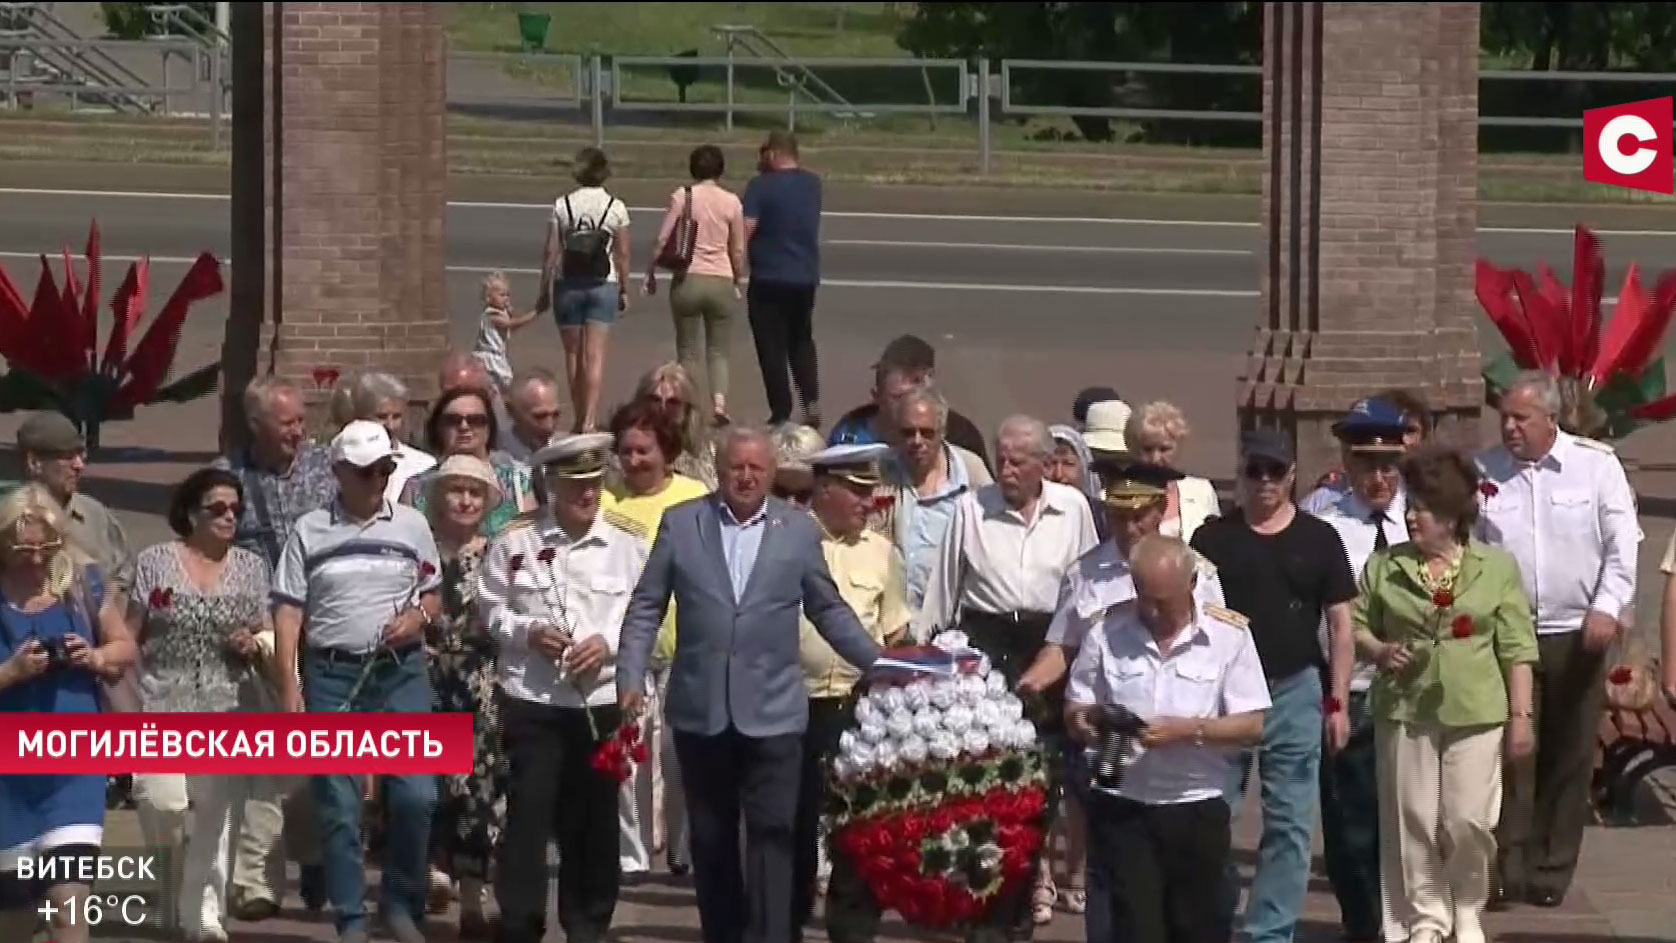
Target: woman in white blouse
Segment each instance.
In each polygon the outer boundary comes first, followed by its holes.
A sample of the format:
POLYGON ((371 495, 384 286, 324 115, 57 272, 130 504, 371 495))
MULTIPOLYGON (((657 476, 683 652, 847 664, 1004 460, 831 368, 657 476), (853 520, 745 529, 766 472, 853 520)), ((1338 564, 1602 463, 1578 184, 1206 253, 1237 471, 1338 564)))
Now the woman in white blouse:
MULTIPOLYGON (((1152 401, 1137 409, 1130 418, 1125 435, 1130 452, 1139 460, 1176 469, 1181 446, 1191 432, 1181 410, 1166 401, 1152 401)), ((1214 487, 1207 479, 1190 476, 1170 484, 1168 502, 1160 533, 1188 540, 1205 520, 1218 515, 1220 506, 1214 487)))

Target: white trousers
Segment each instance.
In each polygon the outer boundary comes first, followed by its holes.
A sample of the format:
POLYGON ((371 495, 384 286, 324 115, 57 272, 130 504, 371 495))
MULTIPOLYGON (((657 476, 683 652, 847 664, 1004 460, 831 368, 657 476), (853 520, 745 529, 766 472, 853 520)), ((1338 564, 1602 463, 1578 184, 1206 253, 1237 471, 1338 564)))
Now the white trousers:
POLYGON ((230 881, 232 860, 238 837, 243 827, 248 781, 243 777, 211 776, 188 776, 186 782, 192 806, 190 831, 178 901, 179 921, 189 940, 194 934, 222 929, 227 913, 227 890, 230 881))
POLYGON ((1459 943, 1485 943, 1480 919, 1486 903, 1497 848, 1493 832, 1499 820, 1502 792, 1503 726, 1448 728, 1377 721, 1381 878, 1386 910, 1401 926, 1386 926, 1387 943, 1405 943, 1412 935, 1430 930, 1441 940, 1452 937, 1459 943), (1393 929, 1405 934, 1392 940, 1393 929))

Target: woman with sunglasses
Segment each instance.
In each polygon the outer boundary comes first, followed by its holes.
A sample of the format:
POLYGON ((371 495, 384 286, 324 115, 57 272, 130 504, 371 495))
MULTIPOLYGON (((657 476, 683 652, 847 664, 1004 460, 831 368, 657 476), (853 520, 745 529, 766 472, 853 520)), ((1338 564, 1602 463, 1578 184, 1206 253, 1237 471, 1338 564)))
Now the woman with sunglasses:
POLYGON ((677 362, 669 361, 644 374, 636 388, 635 399, 653 402, 664 410, 681 434, 681 450, 673 465, 674 470, 705 485, 707 489, 714 490, 717 484, 715 465, 715 444, 711 436, 710 425, 695 405, 696 386, 690 374, 677 362))
MULTIPOLYGON (((137 556, 131 608, 140 619, 138 677, 145 712, 216 712, 273 710, 276 700, 269 682, 259 636, 272 631, 267 618, 271 576, 262 557, 232 545, 245 500, 240 479, 230 472, 208 467, 191 474, 175 489, 166 518, 178 538, 146 548, 137 556)), ((146 776, 148 793, 178 795, 175 814, 153 812, 147 838, 167 844, 177 852, 189 834, 180 875, 179 920, 188 940, 224 941, 230 857, 238 839, 233 809, 241 809, 251 789, 266 789, 262 777, 146 776)))
MULTIPOLYGON (((31 484, 16 488, 0 500, 0 713, 92 714, 103 711, 100 683, 118 680, 134 659, 134 646, 120 596, 105 597, 104 576, 88 557, 66 540, 69 521, 59 502, 43 487, 31 484)), ((0 941, 31 940, 43 900, 58 907, 49 920, 55 941, 86 943, 90 936, 86 922, 77 920, 91 887, 68 878, 83 868, 92 868, 104 839, 106 776, 98 775, 0 776, 0 941), (44 869, 50 858, 53 878, 21 879, 20 860, 27 857, 44 869)))
MULTIPOLYGON (((519 514, 536 506, 529 470, 503 452, 493 449, 493 443, 499 441, 500 430, 493 405, 483 392, 468 387, 444 393, 433 406, 425 425, 426 443, 440 462, 453 455, 467 455, 488 463, 493 470, 504 499, 483 518, 482 532, 487 538, 497 535, 519 514)), ((433 469, 413 478, 406 487, 403 502, 425 514, 430 490, 429 481, 437 472, 433 469)))
MULTIPOLYGON (((615 410, 608 428, 615 438, 614 455, 621 476, 620 495, 614 509, 642 526, 647 534, 657 534, 665 510, 711 492, 709 486, 674 469, 685 439, 680 428, 661 404, 641 398, 615 410)), ((662 715, 654 706, 646 712, 645 739, 653 753, 650 762, 637 766, 634 778, 625 784, 621 804, 624 874, 648 872, 651 858, 662 844, 671 873, 684 874, 689 866, 685 817, 673 744, 663 744, 662 715)), ((676 604, 671 602, 655 643, 651 671, 655 684, 648 689, 662 694, 675 649, 676 604)))

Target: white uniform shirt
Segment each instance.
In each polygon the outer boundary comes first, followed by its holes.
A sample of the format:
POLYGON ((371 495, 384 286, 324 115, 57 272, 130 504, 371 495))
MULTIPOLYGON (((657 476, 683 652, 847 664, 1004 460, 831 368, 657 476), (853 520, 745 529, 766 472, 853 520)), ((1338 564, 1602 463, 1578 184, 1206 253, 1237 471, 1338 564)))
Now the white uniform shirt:
MULTIPOLYGON (((1109 614, 1083 643, 1071 670, 1066 698, 1077 705, 1121 704, 1144 720, 1165 717, 1209 720, 1224 716, 1267 710, 1271 705, 1269 689, 1255 645, 1243 617, 1222 608, 1200 609, 1196 620, 1173 639, 1169 651, 1163 651, 1139 617, 1137 607, 1125 606, 1109 614)), ((1139 747, 1116 794, 1133 801, 1153 805, 1193 802, 1222 797, 1228 784, 1230 750, 1188 742, 1155 749, 1139 747)))
MULTIPOLYGON (((1132 602, 1137 598, 1130 566, 1113 541, 1107 540, 1085 555, 1070 570, 1062 583, 1058 604, 1046 635, 1046 642, 1072 649, 1080 647, 1091 628, 1105 618, 1109 610, 1132 602)), ((1217 568, 1202 556, 1198 556, 1198 575, 1194 591, 1195 600, 1201 608, 1207 606, 1225 607, 1225 600, 1217 568)))
POLYGON ((1561 432, 1549 453, 1537 463, 1522 463, 1500 445, 1480 453, 1477 461, 1487 481, 1481 497, 1480 538, 1511 553, 1519 564, 1523 585, 1535 611, 1537 634, 1555 634, 1579 630, 1588 611, 1597 611, 1619 620, 1629 617, 1635 596, 1640 532, 1635 497, 1621 463, 1609 445, 1561 432))
MULTIPOLYGON (((558 228, 562 244, 564 238, 574 230, 600 228, 612 234, 614 241, 619 230, 630 225, 630 215, 626 203, 601 187, 581 187, 554 201, 552 220, 558 228)), ((614 251, 610 256, 611 271, 607 282, 619 282, 620 274, 616 269, 616 257, 614 251)))
POLYGON ((536 625, 551 625, 569 632, 577 644, 592 636, 602 636, 610 654, 587 692, 587 706, 616 704, 615 663, 622 624, 631 595, 651 549, 640 526, 615 511, 601 510, 587 533, 572 542, 545 510, 535 517, 519 519, 491 543, 480 568, 477 608, 498 644, 499 677, 508 696, 540 704, 574 708, 585 706, 575 683, 562 675, 553 661, 530 647, 528 633, 536 625), (540 559, 550 549, 550 560, 540 559))
POLYGON ((1015 612, 1051 613, 1056 609, 1061 581, 1078 560, 1099 542, 1087 496, 1073 488, 1044 480, 1034 516, 1029 522, 1007 505, 997 483, 961 495, 940 547, 914 627, 915 638, 926 639, 932 629, 951 626, 963 610, 1000 614, 1015 612))
MULTIPOLYGON (((1343 544, 1353 573, 1359 582, 1368 559, 1375 550, 1376 526, 1372 520, 1372 510, 1353 489, 1336 492, 1336 499, 1321 506, 1312 513, 1336 529, 1343 544)), ((1399 488, 1385 514, 1383 523, 1376 528, 1383 531, 1389 547, 1409 541, 1406 520, 1406 491, 1399 488)), ((1378 667, 1358 660, 1350 681, 1350 690, 1360 692, 1369 690, 1378 667)), ((1330 652, 1327 622, 1323 617, 1319 630, 1320 642, 1324 653, 1330 652)))

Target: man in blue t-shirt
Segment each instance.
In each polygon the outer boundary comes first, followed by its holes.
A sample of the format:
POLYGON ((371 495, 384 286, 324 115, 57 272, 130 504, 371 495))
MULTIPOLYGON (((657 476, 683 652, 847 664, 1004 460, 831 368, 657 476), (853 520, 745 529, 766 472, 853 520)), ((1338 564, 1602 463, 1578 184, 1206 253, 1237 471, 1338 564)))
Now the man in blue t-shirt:
POLYGON ((822 193, 820 177, 800 167, 796 139, 790 132, 772 131, 761 150, 760 174, 748 184, 743 199, 750 277, 747 299, 748 315, 770 410, 770 426, 790 421, 793 405, 787 370, 801 397, 806 425, 820 426, 819 389, 812 319, 816 293, 820 281, 819 248, 822 193))

